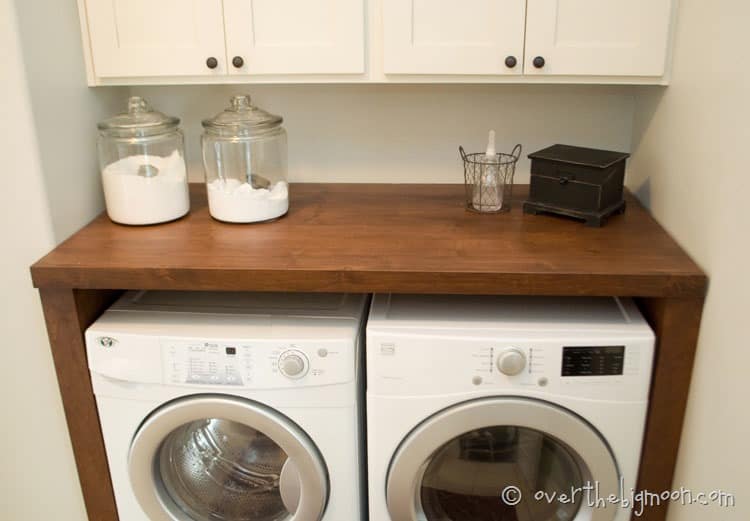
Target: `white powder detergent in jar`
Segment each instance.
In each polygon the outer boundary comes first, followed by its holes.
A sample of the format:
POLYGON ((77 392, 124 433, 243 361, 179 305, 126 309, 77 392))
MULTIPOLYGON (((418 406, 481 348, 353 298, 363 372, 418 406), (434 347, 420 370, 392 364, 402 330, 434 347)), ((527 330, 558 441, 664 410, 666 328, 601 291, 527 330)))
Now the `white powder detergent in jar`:
POLYGON ((203 160, 206 178, 210 215, 220 221, 234 223, 254 223, 274 220, 286 214, 289 208, 289 186, 287 182, 287 140, 281 117, 269 113, 251 104, 250 96, 231 97, 230 107, 214 117, 203 121, 204 132, 202 138, 203 160))
POLYGON ((151 110, 146 101, 139 97, 130 97, 128 105, 128 111, 100 123, 98 145, 100 166, 107 213, 111 220, 119 224, 134 225, 149 225, 175 220, 188 213, 190 204, 186 166, 184 156, 184 139, 179 127, 179 119, 151 110))

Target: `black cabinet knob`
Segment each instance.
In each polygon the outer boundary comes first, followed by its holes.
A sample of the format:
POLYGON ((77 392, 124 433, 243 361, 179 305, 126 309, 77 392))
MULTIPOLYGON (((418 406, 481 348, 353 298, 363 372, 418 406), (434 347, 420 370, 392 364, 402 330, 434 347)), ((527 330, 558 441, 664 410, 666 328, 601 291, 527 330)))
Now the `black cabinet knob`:
POLYGON ((509 68, 514 68, 517 64, 517 60, 515 56, 507 56, 505 60, 505 65, 509 68))
POLYGON ((206 61, 206 66, 210 69, 215 69, 218 65, 218 60, 214 57, 209 57, 206 61))
POLYGON ((244 59, 240 56, 236 56, 232 59, 232 63, 235 68, 239 68, 243 67, 244 63, 244 59))
POLYGON ((535 68, 540 69, 544 67, 546 62, 544 58, 540 56, 538 56, 533 59, 533 64, 535 68))

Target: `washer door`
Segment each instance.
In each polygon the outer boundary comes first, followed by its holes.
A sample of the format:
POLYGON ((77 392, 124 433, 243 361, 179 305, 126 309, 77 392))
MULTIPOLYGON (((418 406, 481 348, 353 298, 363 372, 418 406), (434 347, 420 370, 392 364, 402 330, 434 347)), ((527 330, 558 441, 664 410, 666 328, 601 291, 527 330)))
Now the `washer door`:
POLYGON ((158 409, 143 422, 133 439, 129 455, 129 472, 132 489, 142 509, 153 521, 317 521, 321 519, 328 499, 328 477, 325 465, 316 447, 307 435, 290 420, 272 409, 251 401, 227 396, 203 395, 176 400, 158 409))
POLYGON ((386 489, 388 510, 393 521, 612 521, 618 507, 596 499, 619 494, 619 473, 610 449, 593 427, 569 411, 542 401, 519 398, 493 398, 466 402, 446 409, 423 422, 406 437, 394 455, 388 474, 386 489), (574 501, 570 499, 575 488, 581 489, 574 501), (586 491, 586 486, 595 486, 596 490, 586 491), (569 500, 558 498, 563 493, 569 500))

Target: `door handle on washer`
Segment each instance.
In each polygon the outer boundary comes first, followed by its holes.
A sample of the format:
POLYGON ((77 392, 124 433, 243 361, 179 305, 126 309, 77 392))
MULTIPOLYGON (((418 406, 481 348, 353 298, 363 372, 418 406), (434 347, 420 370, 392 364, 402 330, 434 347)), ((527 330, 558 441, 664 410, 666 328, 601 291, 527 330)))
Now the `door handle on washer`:
POLYGON ((299 505, 301 490, 299 473, 297 467, 289 457, 280 471, 279 486, 282 503, 288 512, 292 514, 296 511, 299 505))

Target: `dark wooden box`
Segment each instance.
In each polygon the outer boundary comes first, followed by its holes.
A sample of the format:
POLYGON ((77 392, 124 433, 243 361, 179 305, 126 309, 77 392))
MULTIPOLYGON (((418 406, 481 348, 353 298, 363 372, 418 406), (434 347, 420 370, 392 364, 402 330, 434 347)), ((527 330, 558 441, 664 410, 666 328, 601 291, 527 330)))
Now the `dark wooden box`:
POLYGON ((531 177, 529 198, 524 204, 524 213, 553 213, 584 220, 588 226, 601 226, 610 215, 623 212, 625 208, 623 193, 626 160, 630 154, 624 153, 557 144, 529 155, 531 161, 531 177))

